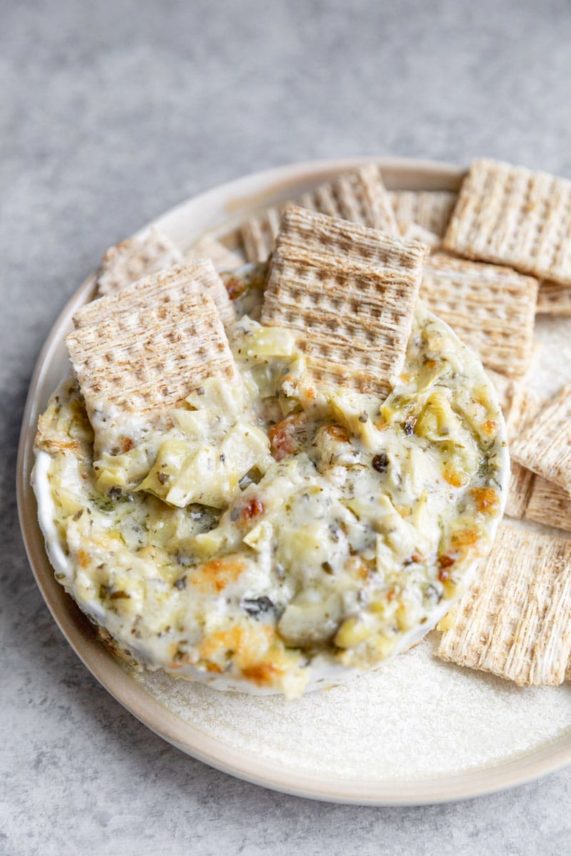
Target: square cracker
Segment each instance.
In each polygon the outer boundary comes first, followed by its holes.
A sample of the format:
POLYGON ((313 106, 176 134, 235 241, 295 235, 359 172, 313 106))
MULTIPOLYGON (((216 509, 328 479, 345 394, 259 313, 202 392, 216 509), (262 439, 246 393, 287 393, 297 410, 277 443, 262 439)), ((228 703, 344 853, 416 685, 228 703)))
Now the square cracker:
POLYGON ((523 519, 526 515, 533 489, 536 477, 534 473, 516 462, 512 460, 509 486, 505 510, 506 516, 518 519, 523 519))
POLYGON ((252 218, 241 227, 241 235, 244 252, 247 261, 253 263, 266 262, 273 250, 276 236, 279 230, 283 206, 272 206, 259 216, 252 218))
MULTIPOLYGON (((524 518, 527 510, 536 478, 535 474, 512 459, 510 465, 511 472, 505 511, 506 516, 518 519, 524 518)), ((516 386, 516 390, 509 411, 505 413, 508 436, 510 442, 520 434, 526 424, 530 422, 537 412, 539 405, 536 396, 529 392, 524 382, 520 381, 516 386)))
MULTIPOLYGON (((384 186, 380 169, 376 164, 369 164, 351 172, 344 173, 333 179, 302 195, 296 202, 302 207, 336 218, 344 219, 398 236, 399 230, 388 194, 384 186)), ((251 262, 259 262, 267 260, 273 250, 285 204, 270 207, 262 215, 253 218, 242 226, 242 241, 247 260, 251 262)))
POLYGON ((523 432, 511 444, 511 452, 514 459, 519 463, 568 491, 571 491, 571 384, 568 384, 552 399, 545 405, 523 432))
POLYGON ((515 380, 493 370, 487 367, 486 372, 494 387, 498 396, 498 401, 503 412, 506 421, 512 409, 515 406, 521 391, 521 379, 515 380))
MULTIPOLYGON (((511 464, 511 476, 505 512, 507 516, 527 520, 571 532, 571 495, 561 487, 546 480, 512 459, 511 464)), ((526 424, 530 422, 539 409, 539 403, 533 395, 524 388, 516 398, 507 419, 508 435, 517 438, 526 424)))
POLYGON ((96 275, 96 296, 105 296, 116 292, 144 277, 183 261, 182 254, 169 238, 156 229, 152 228, 144 235, 127 239, 110 248, 105 252, 96 275))
POLYGON ((492 550, 475 584, 462 598, 454 614, 452 626, 443 633, 438 651, 440 659, 466 667, 487 671, 520 685, 557 685, 563 682, 571 651, 571 540, 543 535, 514 523, 502 522, 492 550))
POLYGON ((529 391, 526 378, 513 379, 488 368, 485 372, 491 381, 497 393, 499 403, 503 413, 508 431, 508 435, 513 438, 521 432, 524 426, 535 414, 540 406, 535 394, 529 391))
POLYGON ((447 191, 406 191, 389 191, 389 196, 401 234, 405 235, 413 224, 432 234, 438 239, 444 235, 457 199, 458 193, 447 191))
POLYGON ((425 260, 420 296, 432 310, 450 325, 462 340, 479 354, 486 366, 511 377, 521 377, 529 368, 533 354, 533 334, 538 284, 534 278, 522 275, 509 268, 473 262, 438 253, 425 260))
POLYGON ((432 252, 436 252, 441 246, 441 239, 434 233, 415 223, 411 223, 409 226, 401 231, 401 237, 407 240, 417 240, 426 245, 432 252))
POLYGON ((244 264, 244 257, 237 252, 228 248, 220 241, 209 235, 205 235, 195 243, 185 255, 185 260, 192 261, 202 259, 209 259, 212 263, 216 271, 223 272, 232 271, 244 264))
POLYGON ((97 306, 97 311, 81 318, 81 324, 65 340, 97 439, 97 427, 104 423, 114 425, 130 414, 152 415, 168 411, 200 387, 208 377, 219 376, 233 380, 236 376, 235 365, 216 305, 208 293, 197 289, 195 280, 190 276, 166 277, 156 274, 115 295, 103 298, 85 308, 97 306))
POLYGON ((538 314, 548 314, 567 317, 571 315, 571 286, 567 285, 563 285, 552 281, 543 281, 540 285, 536 310, 538 314))
POLYGON ((528 503, 525 510, 525 519, 571 532, 571 495, 559 486, 547 481, 539 476, 535 475, 528 503))
POLYGON ((396 236, 400 235, 391 202, 383 182, 380 167, 375 164, 369 164, 351 172, 342 174, 331 181, 318 187, 304 197, 306 207, 329 216, 343 219, 396 236))
POLYGON ((154 294, 161 294, 165 288, 176 288, 185 283, 197 293, 208 293, 214 300, 223 323, 227 326, 231 325, 235 319, 233 307, 223 282, 215 270, 211 261, 206 259, 201 259, 174 266, 138 280, 124 287, 103 299, 90 302, 81 308, 74 316, 75 327, 81 327, 105 318, 110 313, 108 298, 113 297, 112 312, 130 312, 140 299, 145 302, 149 302, 154 294))
POLYGON ((272 260, 262 313, 262 324, 298 329, 300 346, 306 355, 309 370, 318 381, 346 386, 365 392, 385 394, 390 390, 391 378, 401 370, 409 335, 426 247, 421 244, 391 237, 369 228, 342 220, 337 220, 291 205, 286 210, 272 260))
POLYGON ((470 258, 508 265, 542 279, 550 279, 562 284, 571 284, 571 181, 492 160, 478 160, 473 162, 460 190, 459 198, 444 238, 444 248, 470 258))

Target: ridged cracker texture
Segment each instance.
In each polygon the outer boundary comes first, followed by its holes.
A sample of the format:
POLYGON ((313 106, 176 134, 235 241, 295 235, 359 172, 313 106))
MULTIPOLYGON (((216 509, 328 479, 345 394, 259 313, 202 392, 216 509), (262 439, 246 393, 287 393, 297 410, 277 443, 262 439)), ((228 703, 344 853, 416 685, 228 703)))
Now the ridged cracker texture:
POLYGON ((307 358, 308 367, 316 379, 326 384, 347 386, 365 392, 385 394, 391 389, 391 378, 400 371, 404 360, 426 249, 422 244, 396 239, 369 228, 342 220, 336 220, 296 206, 287 206, 272 261, 262 312, 262 324, 299 330, 299 343, 307 358))
POLYGON ((500 406, 507 421, 507 419, 511 410, 520 394, 521 384, 521 379, 515 380, 506 376, 487 367, 486 372, 494 387, 497 393, 500 406))
POLYGON ((127 239, 108 249, 102 259, 96 275, 96 292, 98 296, 105 296, 116 292, 144 277, 184 261, 182 253, 168 237, 155 228, 152 228, 144 235, 127 239))
POLYGON ((466 257, 511 266, 518 270, 571 286, 571 181, 505 163, 484 159, 472 162, 468 175, 462 184, 458 200, 444 238, 444 248, 466 257))
MULTIPOLYGON (((505 514, 509 517, 520 519, 524 519, 535 481, 535 474, 512 459, 510 465, 511 472, 505 510, 505 514)), ((509 409, 505 414, 509 441, 518 437, 526 425, 530 423, 539 409, 539 403, 537 397, 529 391, 525 382, 521 380, 515 383, 515 391, 509 409)))
POLYGON ((202 259, 174 266, 138 280, 108 296, 91 302, 82 307, 74 316, 74 323, 77 328, 108 317, 111 305, 113 313, 124 312, 131 312, 140 300, 148 304, 154 295, 161 295, 165 289, 182 286, 190 288, 198 294, 207 293, 214 300, 223 323, 229 327, 235 320, 234 310, 224 284, 210 260, 202 259))
MULTIPOLYGON (((343 173, 334 179, 322 184, 293 201, 305 208, 336 218, 344 219, 397 236, 399 232, 391 201, 384 185, 380 168, 375 164, 369 164, 351 172, 343 173)), ((262 214, 250 220, 242 226, 241 234, 246 259, 251 262, 266 261, 273 250, 285 204, 269 208, 262 214)))
POLYGON ((534 473, 516 462, 512 460, 510 478, 505 510, 506 516, 518 519, 523 519, 526 515, 536 477, 534 473))
POLYGON ((416 240, 422 242, 430 248, 431 252, 435 252, 441 248, 441 239, 434 233, 415 223, 411 223, 404 229, 402 229, 400 233, 403 238, 407 240, 416 240))
POLYGON ((511 445, 511 452, 514 460, 568 491, 571 491, 571 384, 568 384, 552 399, 543 406, 533 421, 511 445))
POLYGON ((455 612, 452 626, 443 633, 438 651, 440 659, 462 666, 489 672, 520 685, 558 685, 563 682, 571 651, 571 540, 544 535, 514 523, 502 522, 494 547, 475 584, 463 597, 455 612))
POLYGON ((244 257, 239 253, 226 247, 224 243, 211 236, 207 235, 197 241, 185 255, 186 260, 191 261, 202 259, 209 259, 212 263, 216 271, 221 272, 232 271, 244 264, 244 257))
POLYGON ((241 227, 241 235, 245 257, 248 262, 257 263, 266 261, 273 251, 275 240, 279 230, 283 206, 272 206, 258 216, 252 218, 241 227))
POLYGON ((535 476, 528 503, 526 507, 524 517, 529 520, 566 531, 571 533, 571 495, 562 488, 546 480, 539 476, 535 476))
POLYGON ((412 225, 416 225, 432 234, 437 238, 442 238, 445 232, 458 197, 457 193, 450 191, 428 191, 401 190, 389 192, 389 196, 401 234, 405 235, 412 225))
POLYGON ((125 292, 98 300, 97 312, 68 336, 66 342, 92 424, 96 427, 100 422, 96 413, 107 412, 111 420, 118 419, 126 413, 147 414, 163 412, 175 406, 203 384, 207 377, 220 376, 233 380, 236 376, 235 365, 216 306, 208 293, 197 290, 194 280, 187 277, 165 280, 158 275, 146 279, 136 292, 130 305, 125 305, 125 292))
POLYGON ((438 253, 425 261, 420 294, 432 310, 450 325, 464 342, 478 353, 486 366, 510 377, 521 377, 528 371, 533 355, 533 335, 538 284, 534 278, 522 275, 507 267, 473 262, 438 253))
MULTIPOLYGON (((511 476, 505 512, 507 516, 527 520, 571 532, 571 495, 561 487, 545 479, 513 460, 511 460, 511 476)), ((514 402, 507 419, 508 435, 515 438, 521 434, 527 424, 531 424, 533 417, 540 411, 540 405, 536 397, 521 384, 521 391, 515 397, 514 402)))
POLYGON ((539 314, 548 314, 558 316, 567 317, 571 316, 571 285, 564 285, 551 281, 543 281, 540 285, 536 312, 539 314))

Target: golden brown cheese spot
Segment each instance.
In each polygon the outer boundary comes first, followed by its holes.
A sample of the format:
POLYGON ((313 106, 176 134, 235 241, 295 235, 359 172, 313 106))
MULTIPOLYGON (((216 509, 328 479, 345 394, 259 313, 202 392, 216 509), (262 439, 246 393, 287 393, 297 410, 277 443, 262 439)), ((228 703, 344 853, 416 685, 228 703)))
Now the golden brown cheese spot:
POLYGON ((477 488, 473 488, 470 492, 474 499, 478 512, 488 515, 494 515, 497 513, 499 505, 499 497, 497 493, 493 488, 485 487, 481 487, 477 488))
POLYGON ((214 559, 198 567, 192 574, 189 579, 192 585, 202 591, 212 591, 221 592, 232 582, 237 580, 246 567, 244 561, 234 556, 231 556, 219 559, 214 559))
POLYGON ((77 556, 77 560, 80 567, 84 569, 88 567, 90 562, 90 558, 88 553, 82 549, 79 549, 77 556))
POLYGON ((456 560, 452 557, 446 554, 439 556, 438 563, 440 569, 438 573, 438 579, 442 582, 448 580, 450 576, 450 572, 448 569, 452 567, 456 560))
POLYGON ((135 447, 132 438, 128 437, 122 437, 120 443, 120 450, 122 453, 126 453, 135 447))
POLYGON ((496 422, 490 419, 485 421, 482 426, 482 430, 485 435, 489 437, 493 437, 496 431, 497 427, 496 422))
POLYGON ((283 671, 278 665, 280 654, 279 650, 271 651, 275 638, 275 630, 271 627, 266 625, 261 627, 252 628, 234 627, 228 630, 217 631, 205 638, 199 647, 199 655, 206 663, 207 671, 219 671, 227 660, 232 659, 246 679, 260 685, 272 685, 283 675, 283 671), (275 652, 274 662, 270 659, 275 652))
POLYGON ((271 686, 282 674, 282 670, 272 663, 265 661, 242 668, 242 675, 247 679, 260 686, 271 686))
POLYGON ((465 475, 460 473, 448 464, 443 469, 443 477, 446 482, 452 486, 458 488, 462 487, 466 483, 467 479, 465 475))
POLYGON ((263 514, 265 509, 263 504, 259 498, 253 496, 246 504, 241 507, 239 518, 240 523, 246 524, 263 514))
POLYGON ((218 631, 207 636, 202 642, 199 647, 199 655, 202 659, 210 661, 221 653, 225 655, 233 654, 239 651, 243 643, 243 637, 244 633, 241 627, 234 627, 225 631, 218 631))
POLYGON ((291 455, 301 450, 304 438, 306 423, 306 417, 304 413, 296 413, 290 415, 270 428, 268 432, 272 454, 276 461, 280 461, 289 455, 291 455))
POLYGON ((452 547, 456 550, 461 550, 467 547, 473 546, 478 542, 480 535, 479 530, 473 527, 460 530, 454 533, 451 538, 452 547))

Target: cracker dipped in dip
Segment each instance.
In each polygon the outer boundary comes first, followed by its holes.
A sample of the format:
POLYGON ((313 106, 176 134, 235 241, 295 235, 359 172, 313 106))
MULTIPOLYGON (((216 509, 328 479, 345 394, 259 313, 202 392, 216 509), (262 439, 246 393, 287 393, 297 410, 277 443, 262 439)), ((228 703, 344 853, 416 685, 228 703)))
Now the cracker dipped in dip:
POLYGON ((224 689, 285 693, 289 698, 371 668, 423 638, 467 587, 481 557, 489 552, 503 508, 507 473, 505 427, 494 390, 479 361, 446 325, 416 301, 425 248, 364 227, 293 208, 287 210, 271 264, 245 268, 221 279, 205 264, 173 267, 85 306, 67 343, 76 374, 58 388, 39 422, 34 480, 41 524, 57 579, 118 649, 133 662, 224 689))

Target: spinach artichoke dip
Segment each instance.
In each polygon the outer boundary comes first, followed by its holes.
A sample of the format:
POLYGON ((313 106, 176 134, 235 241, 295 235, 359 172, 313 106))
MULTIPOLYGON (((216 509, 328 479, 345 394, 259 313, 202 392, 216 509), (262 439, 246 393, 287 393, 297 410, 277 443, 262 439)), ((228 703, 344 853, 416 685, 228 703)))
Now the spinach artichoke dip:
POLYGON ((403 369, 387 397, 320 386, 308 373, 293 330, 262 326, 258 320, 266 272, 263 266, 224 276, 237 320, 227 333, 239 376, 235 383, 212 377, 164 418, 145 425, 136 419, 99 432, 97 444, 76 379, 67 379, 54 394, 39 422, 34 480, 41 524, 57 579, 115 647, 136 663, 222 688, 254 692, 281 692, 290 698, 371 667, 414 644, 432 627, 465 588, 478 558, 488 552, 503 508, 506 464, 505 428, 493 389, 478 359, 464 347, 447 326, 417 304, 403 369))

